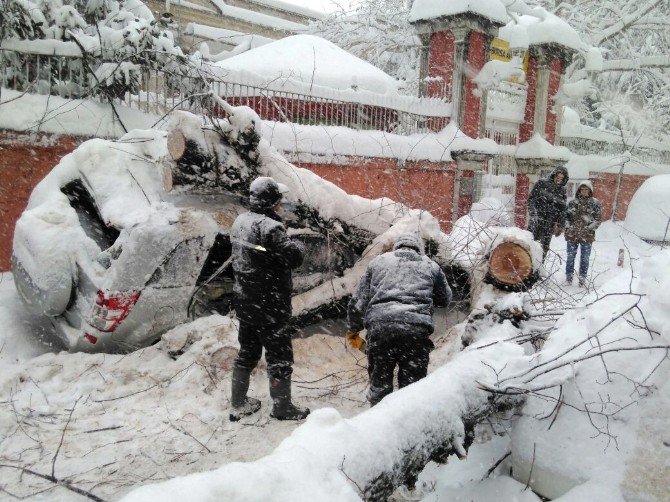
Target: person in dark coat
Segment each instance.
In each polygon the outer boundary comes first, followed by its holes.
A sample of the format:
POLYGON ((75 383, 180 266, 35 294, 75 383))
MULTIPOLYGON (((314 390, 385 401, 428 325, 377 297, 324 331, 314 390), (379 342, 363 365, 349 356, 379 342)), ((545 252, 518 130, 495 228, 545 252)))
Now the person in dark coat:
POLYGON ((238 216, 231 229, 232 263, 235 280, 234 289, 234 306, 239 323, 239 337, 240 349, 233 366, 230 421, 235 421, 260 409, 260 400, 247 396, 251 371, 256 367, 264 348, 270 385, 270 394, 273 401, 272 417, 282 420, 296 420, 304 418, 309 414, 309 409, 296 407, 291 401, 291 381, 293 358, 291 331, 287 326, 292 313, 291 306, 292 285, 291 270, 299 266, 303 259, 302 249, 288 237, 281 218, 278 214, 283 192, 289 191, 270 177, 259 177, 250 184, 249 211, 238 216))
POLYGON ((552 171, 548 177, 539 180, 534 186, 530 193, 528 200, 528 206, 529 216, 528 229, 533 235, 534 239, 542 245, 544 259, 550 247, 552 235, 558 236, 562 232, 565 221, 565 216, 567 196, 565 187, 569 179, 567 169, 560 165, 552 171))
POLYGON ((601 204, 593 195, 593 187, 589 180, 579 185, 575 198, 567 205, 565 237, 567 245, 566 276, 566 283, 572 284, 574 272, 574 265, 578 249, 580 247, 579 285, 584 287, 589 265, 589 261, 592 245, 595 239, 595 232, 601 221, 601 204))
POLYGON ((402 388, 425 377, 433 344, 429 337, 434 332, 433 313, 434 306, 446 306, 451 299, 451 292, 444 274, 438 265, 423 254, 423 246, 418 237, 412 234, 406 234, 398 237, 393 250, 374 258, 369 264, 348 306, 348 321, 351 332, 356 333, 366 327, 367 331, 366 339, 370 385, 367 397, 372 407, 393 390, 393 377, 395 366, 398 365, 398 386, 402 388))

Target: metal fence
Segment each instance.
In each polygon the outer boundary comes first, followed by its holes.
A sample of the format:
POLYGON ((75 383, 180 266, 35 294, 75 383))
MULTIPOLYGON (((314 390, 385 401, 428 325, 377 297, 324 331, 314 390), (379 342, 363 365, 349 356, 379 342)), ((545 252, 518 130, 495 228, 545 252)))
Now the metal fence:
POLYGON ((0 76, 2 87, 24 92, 59 96, 68 99, 89 99, 121 105, 162 116, 177 109, 222 117, 226 114, 209 93, 213 92, 233 106, 245 105, 251 107, 264 119, 307 125, 341 126, 356 129, 377 130, 406 135, 439 131, 450 122, 447 116, 427 116, 377 105, 338 100, 247 85, 219 78, 197 74, 185 75, 174 72, 137 66, 133 71, 121 63, 107 63, 94 71, 82 57, 44 55, 5 50, 0 50, 0 76))

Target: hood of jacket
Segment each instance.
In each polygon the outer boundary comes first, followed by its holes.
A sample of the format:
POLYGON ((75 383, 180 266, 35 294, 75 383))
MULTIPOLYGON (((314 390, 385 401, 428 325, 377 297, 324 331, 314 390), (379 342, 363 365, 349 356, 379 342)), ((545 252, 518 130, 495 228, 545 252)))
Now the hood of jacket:
POLYGON ((422 255, 424 252, 423 245, 420 239, 416 235, 412 234, 402 234, 397 238, 393 248, 395 250, 402 248, 408 248, 413 249, 422 255))
POLYGON ((575 196, 578 197, 579 196, 579 192, 582 187, 584 187, 588 188, 590 192, 589 196, 593 196, 593 187, 592 183, 588 180, 585 180, 578 185, 577 191, 575 196))
POLYGON ((546 179, 553 183, 554 183, 554 178, 556 174, 562 173, 564 177, 560 186, 566 186, 569 180, 568 169, 563 166, 558 166, 548 175, 546 179))

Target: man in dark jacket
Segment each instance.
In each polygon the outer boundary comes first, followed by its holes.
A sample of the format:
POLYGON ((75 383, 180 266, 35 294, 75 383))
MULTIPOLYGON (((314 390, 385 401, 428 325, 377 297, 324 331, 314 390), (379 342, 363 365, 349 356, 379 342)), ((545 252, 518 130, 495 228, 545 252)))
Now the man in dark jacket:
POLYGON ((291 330, 286 328, 291 315, 291 302, 292 286, 291 269, 300 266, 304 257, 299 246, 289 238, 279 214, 282 192, 287 191, 286 187, 277 183, 270 177, 259 177, 250 184, 250 211, 237 216, 231 231, 232 261, 235 279, 234 290, 234 306, 240 324, 239 335, 240 350, 235 360, 233 371, 230 421, 235 421, 260 409, 260 401, 247 395, 251 373, 259 361, 264 347, 270 386, 270 394, 273 401, 272 417, 282 420, 296 420, 305 418, 310 410, 296 407, 291 401, 291 380, 293 357, 291 330))
POLYGON ((367 331, 367 350, 370 385, 368 399, 372 406, 393 391, 393 371, 398 364, 398 386, 402 388, 426 376, 430 352, 434 346, 429 337, 434 330, 432 315, 434 306, 446 306, 451 298, 451 292, 443 272, 438 265, 423 254, 423 246, 419 238, 411 234, 404 234, 397 239, 393 251, 382 254, 370 262, 348 307, 349 330, 356 333, 365 327, 367 331))
POLYGON ((528 199, 529 222, 528 229, 533 235, 534 239, 543 246, 543 259, 549 250, 552 235, 558 236, 562 232, 565 221, 566 202, 567 198, 565 187, 569 179, 566 167, 559 166, 551 172, 549 176, 538 181, 532 189, 528 199))
POLYGON ((565 232, 565 237, 567 245, 566 276, 566 282, 571 285, 574 273, 574 264, 578 248, 580 248, 579 285, 584 287, 588 270, 592 244, 595 239, 595 232, 601 221, 601 204, 593 195, 593 187, 589 180, 579 185, 575 198, 568 205, 566 216, 567 225, 565 232))

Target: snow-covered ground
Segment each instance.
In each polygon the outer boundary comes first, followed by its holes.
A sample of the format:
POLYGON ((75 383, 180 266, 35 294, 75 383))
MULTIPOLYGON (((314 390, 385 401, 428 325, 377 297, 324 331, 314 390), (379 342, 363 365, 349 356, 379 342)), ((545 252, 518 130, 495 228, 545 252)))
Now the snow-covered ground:
MULTIPOLYGON (((347 443, 360 425, 375 416, 399 435, 407 431, 407 424, 387 424, 385 417, 407 412, 408 403, 430 402, 430 390, 446 385, 439 377, 457 349, 458 330, 441 327, 434 336, 437 347, 431 359, 431 376, 414 396, 410 387, 371 414, 365 401, 366 372, 364 354, 349 349, 338 335, 342 326, 326 322, 310 337, 295 340, 294 390, 298 400, 313 409, 324 409, 302 425, 269 419, 267 380, 263 364, 254 373, 250 391, 265 403, 259 414, 236 424, 227 420, 229 371, 236 349, 236 326, 230 319, 215 315, 175 329, 158 344, 127 355, 59 353, 41 341, 50 328, 24 311, 7 273, 0 283, 0 323, 5 327, 0 335, 0 463, 19 466, 66 481, 105 499, 156 500, 169 490, 174 498, 187 492, 190 500, 222 500, 227 492, 216 485, 235 473, 236 492, 248 500, 260 500, 259 493, 275 493, 275 500, 294 500, 312 485, 337 487, 331 472, 325 479, 306 479, 296 489, 296 498, 273 476, 261 490, 252 483, 254 465, 282 444, 275 454, 302 469, 300 440, 320 444, 337 429, 347 443), (156 483, 175 478, 169 485, 156 483), (326 409, 334 408, 342 418, 326 409)), ((563 501, 625 500, 667 500, 670 495, 670 439, 667 426, 670 398, 667 359, 655 374, 643 381, 650 369, 663 360, 665 352, 647 350, 606 355, 611 381, 607 383, 600 358, 580 365, 576 377, 567 376, 563 389, 566 403, 555 411, 556 399, 529 398, 521 417, 507 424, 508 435, 496 436, 483 428, 466 461, 451 460, 445 467, 430 463, 420 476, 416 491, 397 490, 395 500, 536 501, 540 499, 525 485, 563 501), (601 409, 592 407, 594 426, 587 415, 570 407, 576 394, 582 393, 582 402, 597 402, 599 390, 603 398, 633 403, 603 425, 601 409), (489 469, 511 449, 512 454, 488 476, 489 469), (614 372, 635 378, 644 385, 635 387, 614 372)), ((542 353, 553 354, 579 338, 580 329, 597 329, 630 304, 629 284, 639 296, 647 321, 659 334, 642 333, 645 338, 668 344, 667 322, 669 301, 670 252, 645 243, 618 225, 607 222, 600 227, 594 247, 589 290, 564 285, 565 240, 554 238, 548 264, 552 276, 542 292, 531 295, 535 306, 554 311, 576 303, 559 320, 542 353), (625 250, 624 267, 616 266, 620 248, 625 250), (632 268, 638 279, 629 279, 632 268)), ((34 500, 77 500, 78 494, 13 468, 1 467, 0 499, 29 495, 34 500)), ((639 330, 623 321, 609 344, 634 337, 639 330)), ((330 500, 353 500, 355 491, 330 492, 330 500)), ((269 460, 264 463, 271 472, 280 472, 269 460)))

